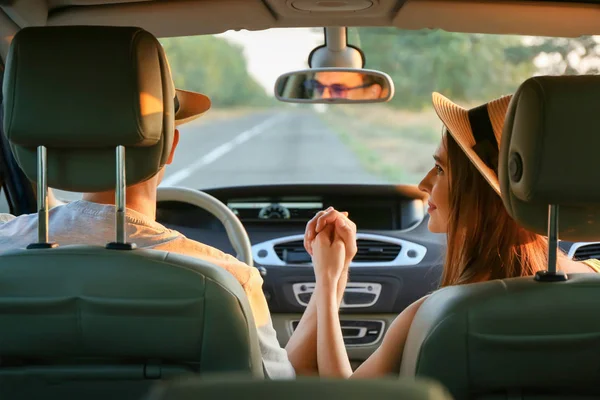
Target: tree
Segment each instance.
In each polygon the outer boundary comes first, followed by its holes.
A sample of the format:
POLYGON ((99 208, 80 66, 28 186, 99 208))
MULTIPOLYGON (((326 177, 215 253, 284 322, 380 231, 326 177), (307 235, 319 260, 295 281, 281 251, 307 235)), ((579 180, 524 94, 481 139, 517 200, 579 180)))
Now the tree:
POLYGON ((516 64, 528 62, 532 63, 537 62, 540 74, 563 75, 594 74, 600 73, 600 39, 596 36, 583 36, 579 38, 532 38, 530 45, 513 47, 507 49, 507 54, 510 61, 516 64))
POLYGON ((429 106, 431 102, 431 92, 438 91, 458 100, 477 101, 506 94, 515 90, 521 82, 535 72, 535 66, 528 60, 523 59, 510 61, 506 48, 518 48, 523 45, 521 37, 509 36, 454 33, 436 30, 402 31, 392 28, 358 28, 358 35, 360 42, 359 46, 365 54, 366 60, 365 67, 384 71, 391 75, 396 88, 396 94, 391 104, 403 108, 418 108, 429 106))
POLYGON ((175 85, 180 88, 201 92, 210 96, 214 106, 220 107, 243 106, 259 106, 268 105, 274 102, 266 93, 263 87, 254 80, 248 72, 247 66, 242 47, 231 43, 224 39, 212 36, 197 36, 193 37, 182 37, 163 39, 161 41, 169 60, 175 85))

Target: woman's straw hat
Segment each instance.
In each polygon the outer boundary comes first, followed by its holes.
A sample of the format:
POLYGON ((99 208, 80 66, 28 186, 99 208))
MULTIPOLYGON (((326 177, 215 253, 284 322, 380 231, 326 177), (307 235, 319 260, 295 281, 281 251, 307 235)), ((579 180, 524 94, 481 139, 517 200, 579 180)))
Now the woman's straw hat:
POLYGON ((497 171, 498 167, 498 157, 503 127, 508 107, 512 96, 508 95, 491 101, 481 106, 470 109, 466 109, 454 103, 439 93, 433 92, 433 104, 436 112, 449 132, 475 166, 499 195, 500 193, 497 171))

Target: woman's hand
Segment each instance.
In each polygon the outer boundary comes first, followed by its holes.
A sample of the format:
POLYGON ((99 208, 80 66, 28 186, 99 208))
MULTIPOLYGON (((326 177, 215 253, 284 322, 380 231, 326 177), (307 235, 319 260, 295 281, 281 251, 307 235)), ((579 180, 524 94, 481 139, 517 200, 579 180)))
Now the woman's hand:
POLYGON ((343 241, 336 233, 336 224, 327 224, 316 236, 311 247, 316 279, 316 287, 313 295, 316 299, 317 319, 317 360, 319 375, 323 377, 348 377, 353 373, 345 347, 339 319, 339 283, 346 280, 343 277, 345 269, 346 249, 343 241))
POLYGON ((345 258, 346 252, 344 242, 336 234, 333 225, 327 225, 316 237, 312 242, 311 250, 316 279, 319 286, 322 284, 335 289, 345 268, 345 258))
POLYGON ((356 254, 357 250, 356 239, 356 233, 357 229, 355 224, 348 218, 348 213, 336 211, 333 207, 329 208, 316 214, 314 218, 307 223, 304 239, 304 246, 307 252, 312 256, 312 243, 320 232, 328 226, 333 225, 337 236, 344 242, 345 248, 345 265, 348 266, 356 254))

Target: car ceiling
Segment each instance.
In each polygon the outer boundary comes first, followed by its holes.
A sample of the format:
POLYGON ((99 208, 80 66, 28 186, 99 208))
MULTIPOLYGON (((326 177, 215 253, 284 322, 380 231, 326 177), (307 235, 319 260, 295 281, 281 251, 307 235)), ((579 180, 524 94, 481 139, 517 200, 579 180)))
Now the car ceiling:
POLYGON ((336 26, 393 26, 403 29, 437 28, 455 32, 493 33, 569 37, 600 33, 600 3, 555 2, 446 0, 161 0, 0 0, 0 55, 4 56, 14 33, 21 27, 47 25, 100 25, 139 26, 159 37, 184 36, 221 33, 228 30, 261 30, 270 28, 336 26), (346 7, 347 11, 330 11, 341 9, 346 7))

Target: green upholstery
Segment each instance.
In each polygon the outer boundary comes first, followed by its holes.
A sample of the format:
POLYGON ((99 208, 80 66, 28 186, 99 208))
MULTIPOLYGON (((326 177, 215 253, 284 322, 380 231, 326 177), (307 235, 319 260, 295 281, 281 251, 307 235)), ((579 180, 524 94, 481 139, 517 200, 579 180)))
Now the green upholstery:
POLYGON ((259 381, 229 376, 218 376, 207 379, 200 379, 189 377, 175 379, 169 382, 160 382, 148 395, 145 400, 219 400, 223 399, 232 400, 258 399, 263 400, 363 400, 367 399, 386 400, 452 400, 451 396, 441 385, 427 380, 406 380, 390 379, 368 380, 341 380, 310 378, 299 378, 293 381, 259 381))
POLYGON ((4 98, 4 130, 17 161, 29 179, 37 180, 36 146, 47 145, 48 185, 59 189, 88 192, 109 190, 115 188, 115 146, 126 145, 127 184, 134 184, 153 177, 165 163, 170 153, 174 128, 174 86, 163 50, 156 38, 139 28, 103 27, 30 27, 19 31, 13 39, 7 59, 3 90, 4 98))
MULTIPOLYGON (((238 281, 224 269, 198 259, 152 250, 108 250, 101 247, 66 246, 45 250, 18 250, 0 255, 0 399, 139 399, 153 381, 185 373, 210 373, 230 371, 264 377, 255 323, 244 291, 238 281)), ((165 56, 157 39, 139 28, 99 27, 43 27, 22 29, 15 37, 10 49, 4 86, 4 128, 18 162, 30 179, 36 180, 36 146, 47 145, 49 186, 81 192, 115 189, 115 146, 126 146, 127 185, 132 185, 154 176, 167 160, 172 144, 174 129, 174 88, 165 56)))
MULTIPOLYGON (((11 398, 25 390, 44 393, 44 398, 49 399, 53 389, 62 390, 86 380, 91 386, 81 386, 85 393, 91 388, 127 381, 139 397, 155 379, 164 378, 187 372, 208 373, 235 371, 262 378, 262 364, 255 325, 245 292, 235 278, 225 270, 193 258, 160 251, 145 250, 127 251, 110 251, 103 248, 80 246, 65 246, 47 250, 16 250, 0 256, 0 352, 2 359, 0 366, 0 398, 11 398), (38 387, 21 387, 22 380, 32 381, 37 379, 38 387)), ((114 393, 110 398, 139 398, 124 396, 114 393)))
POLYGON ((531 277, 491 281, 483 283, 448 287, 435 292, 422 304, 412 324, 404 351, 401 367, 401 376, 417 376, 435 379, 445 385, 456 399, 542 399, 546 393, 555 393, 557 399, 578 399, 577 395, 600 397, 598 360, 600 360, 600 318, 596 318, 600 305, 600 274, 574 274, 565 283, 539 283, 531 277))
POLYGON ((548 204, 559 204, 559 239, 573 241, 595 241, 600 235, 600 185, 600 169, 598 165, 600 138, 595 131, 600 121, 598 109, 598 94, 600 90, 600 76, 566 76, 562 77, 535 77, 524 82, 513 97, 506 119, 501 146, 499 178, 503 201, 510 215, 526 228, 543 235, 547 234, 548 204), (511 168, 517 173, 511 178, 511 168))

